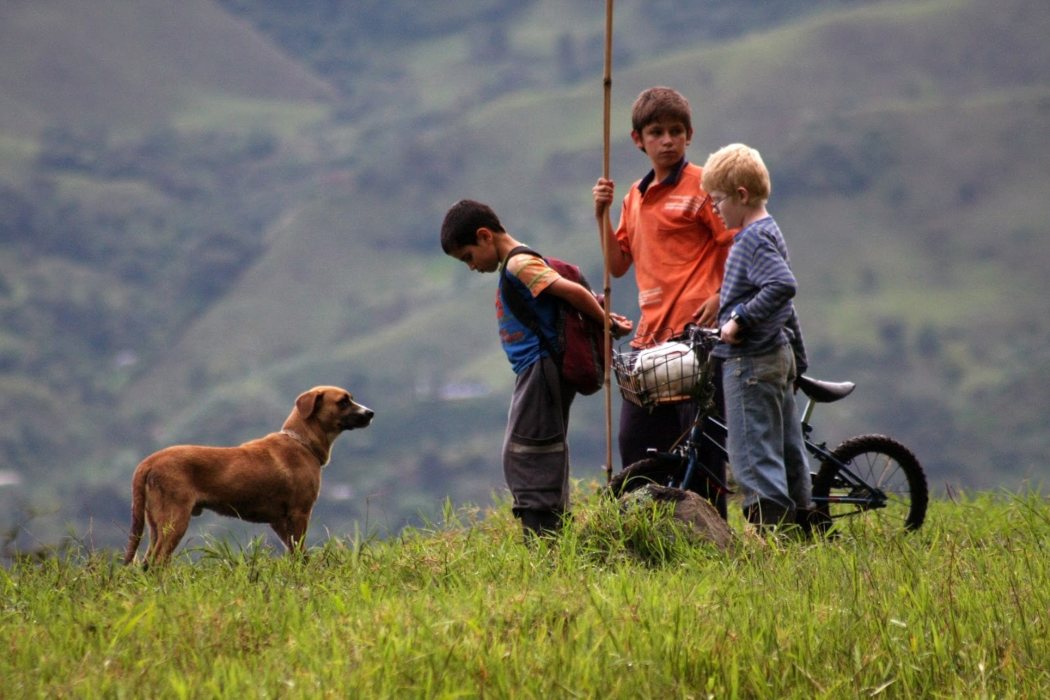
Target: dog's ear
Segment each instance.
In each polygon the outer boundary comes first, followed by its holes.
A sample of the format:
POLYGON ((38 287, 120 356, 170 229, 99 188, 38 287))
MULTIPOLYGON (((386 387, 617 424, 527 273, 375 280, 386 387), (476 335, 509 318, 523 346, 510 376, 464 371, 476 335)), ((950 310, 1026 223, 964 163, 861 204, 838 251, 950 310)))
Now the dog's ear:
POLYGON ((296 401, 296 407, 302 419, 308 419, 316 411, 320 403, 323 392, 315 389, 305 392, 298 397, 296 401))

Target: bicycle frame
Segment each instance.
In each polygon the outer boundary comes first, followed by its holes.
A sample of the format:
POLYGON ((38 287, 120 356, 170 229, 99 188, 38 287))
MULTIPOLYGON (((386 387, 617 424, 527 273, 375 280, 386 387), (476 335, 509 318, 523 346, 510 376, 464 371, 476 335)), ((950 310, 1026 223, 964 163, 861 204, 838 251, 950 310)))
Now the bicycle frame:
MULTIPOLYGON (((810 439, 813 429, 809 422, 817 401, 810 398, 803 412, 802 425, 805 446, 808 452, 818 464, 828 462, 836 465, 837 477, 843 488, 850 488, 850 495, 845 496, 813 497, 814 506, 829 503, 857 505, 867 510, 885 507, 888 499, 884 491, 868 483, 834 455, 827 447, 826 442, 816 443, 810 439)), ((728 429, 722 417, 711 415, 701 416, 702 410, 698 414, 698 419, 690 430, 688 438, 683 444, 665 453, 655 451, 651 453, 654 457, 686 459, 686 470, 678 487, 685 488, 699 472, 714 487, 716 492, 728 494, 732 492, 727 485, 713 475, 699 460, 699 447, 703 440, 717 447, 721 454, 728 459, 728 452, 725 443, 728 429)))
MULTIPOLYGON (((831 503, 860 505, 864 510, 882 508, 887 505, 887 496, 883 490, 868 483, 854 472, 843 462, 834 456, 827 448, 825 442, 817 444, 804 437, 804 442, 807 450, 819 463, 831 462, 836 465, 836 481, 844 487, 851 487, 850 496, 811 497, 814 505, 831 503)), ((803 423, 804 436, 811 430, 810 425, 803 423)), ((815 478, 815 473, 811 473, 815 478)))

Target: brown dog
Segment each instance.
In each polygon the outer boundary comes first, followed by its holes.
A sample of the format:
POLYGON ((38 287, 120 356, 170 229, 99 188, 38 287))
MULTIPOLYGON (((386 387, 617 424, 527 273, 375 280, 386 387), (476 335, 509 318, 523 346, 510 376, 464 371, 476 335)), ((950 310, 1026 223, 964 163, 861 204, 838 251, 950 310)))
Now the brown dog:
POLYGON ((232 448, 185 445, 168 447, 145 458, 135 469, 132 485, 132 524, 124 561, 131 563, 141 541, 145 521, 150 525, 150 544, 145 556, 147 564, 166 562, 186 531, 191 517, 198 515, 205 509, 252 522, 269 523, 290 552, 303 547, 312 508, 319 494, 322 468, 328 464, 332 444, 342 431, 368 427, 375 413, 354 401, 349 391, 336 387, 320 385, 300 395, 280 431, 232 448))

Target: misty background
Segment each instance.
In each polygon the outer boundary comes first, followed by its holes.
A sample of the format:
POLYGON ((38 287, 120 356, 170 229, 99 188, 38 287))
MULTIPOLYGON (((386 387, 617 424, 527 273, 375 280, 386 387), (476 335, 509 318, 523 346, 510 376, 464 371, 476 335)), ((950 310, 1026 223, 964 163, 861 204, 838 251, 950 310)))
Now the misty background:
MULTIPOLYGON (((476 275, 441 253, 437 234, 446 208, 464 196, 489 202, 516 237, 545 252, 579 263, 593 283, 603 274, 589 188, 601 173, 604 4, 598 0, 462 0, 455 3, 313 0, 5 0, 0 5, 0 539, 7 550, 39 548, 71 536, 93 547, 123 546, 129 520, 131 472, 142 457, 170 443, 234 444, 279 429, 299 392, 318 384, 342 384, 378 413, 373 426, 337 441, 310 529, 310 541, 358 532, 382 537, 441 515, 444 506, 500 504, 504 490, 499 451, 513 376, 499 346, 493 312, 495 277, 476 275)), ((737 0, 733 2, 619 0, 615 7, 611 169, 620 197, 650 166, 629 140, 629 105, 646 86, 670 85, 690 98, 696 132, 688 157, 698 163, 723 144, 741 140, 761 150, 774 179, 770 208, 786 235, 801 290, 797 302, 815 376, 859 383, 849 400, 817 411, 818 434, 832 444, 860 432, 890 433, 918 454, 936 496, 958 491, 1045 489, 1050 335, 1047 311, 1050 203, 1050 6, 1038 0, 737 0)), ((572 420, 573 475, 587 492, 604 479, 605 434, 602 399, 578 398, 572 420)), ((246 538, 262 531, 208 515, 194 521, 188 542, 209 532, 246 538)), ((630 274, 613 284, 613 307, 637 317, 630 274)))

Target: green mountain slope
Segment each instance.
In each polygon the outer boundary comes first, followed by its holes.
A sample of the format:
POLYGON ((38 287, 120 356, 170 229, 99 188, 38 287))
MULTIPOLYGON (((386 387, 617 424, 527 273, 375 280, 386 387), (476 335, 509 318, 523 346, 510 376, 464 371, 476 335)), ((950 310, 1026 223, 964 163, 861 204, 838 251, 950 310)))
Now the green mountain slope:
MULTIPOLYGON (((31 133, 50 125, 101 125, 142 130, 156 123, 196 119, 194 112, 240 101, 260 108, 267 101, 309 102, 329 100, 333 93, 327 84, 281 53, 242 22, 231 17, 208 0, 190 0, 174 3, 152 0, 130 3, 115 0, 100 0, 89 3, 60 0, 40 2, 11 2, 0 8, 0 44, 6 57, 0 70, 0 131, 31 133)), ((253 110, 241 109, 236 114, 242 119, 253 110)))
MULTIPOLYGON (((169 442, 234 443, 277 428, 298 392, 319 383, 345 384, 379 414, 373 427, 338 442, 313 532, 366 522, 392 531, 420 513, 435 513, 443 499, 482 501, 503 484, 498 457, 511 374, 498 346, 491 309, 495 283, 440 255, 436 233, 446 206, 466 195, 491 202, 517 237, 581 264, 593 282, 602 278, 588 190, 601 168, 601 85, 583 50, 601 36, 601 19, 559 14, 558 3, 538 2, 492 12, 460 27, 436 24, 393 47, 389 25, 340 64, 324 61, 262 21, 262 5, 228 14, 203 1, 160 10, 143 4, 136 17, 159 34, 157 18, 178 15, 203 62, 189 61, 179 41, 166 46, 177 77, 134 78, 164 90, 142 96, 150 113, 123 112, 119 95, 108 100, 137 133, 73 129, 32 140, 26 115, 47 113, 46 101, 11 87, 45 74, 39 66, 0 73, 0 105, 20 105, 9 129, 0 120, 0 256, 4 403, 13 416, 29 404, 38 415, 10 422, 0 437, 11 471, 39 474, 40 490, 80 502, 71 519, 93 518, 100 539, 123 527, 126 481, 138 458, 169 442), (579 49, 580 74, 552 73, 571 45, 579 49), (93 232, 83 254, 63 252, 75 229, 93 232), (478 61, 476 35, 505 40, 478 61), (51 189, 30 188, 15 164, 25 165, 51 189), (66 342, 45 348, 44 334, 55 329, 66 342), (573 31, 545 32, 560 16, 573 31), (226 28, 219 39, 193 23, 226 28), (64 381, 77 388, 64 403, 64 381)), ((816 375, 859 381, 858 392, 819 423, 831 443, 857 432, 887 431, 911 446, 927 467, 935 488, 1011 485, 1046 474, 1042 386, 1050 368, 1045 310, 1047 116, 1050 109, 1050 14, 1037 2, 929 2, 847 5, 701 41, 644 20, 643 3, 619 3, 622 54, 613 74, 613 173, 621 193, 647 166, 627 138, 630 102, 647 85, 671 84, 690 97, 695 113, 694 161, 729 141, 747 141, 762 150, 775 178, 771 208, 786 233, 801 286, 800 309, 816 375), (668 50, 650 57, 642 40, 664 36, 668 50)), ((577 402, 572 437, 577 477, 599 478, 605 438, 600 399, 577 402)), ((113 39, 100 50, 120 66, 111 83, 153 54, 113 39)), ((634 312, 634 289, 626 278, 613 286, 614 307, 634 312)), ((72 29, 58 22, 42 34, 73 45, 72 29)))

